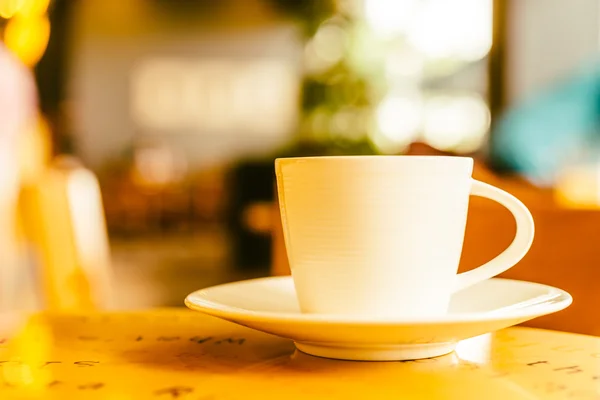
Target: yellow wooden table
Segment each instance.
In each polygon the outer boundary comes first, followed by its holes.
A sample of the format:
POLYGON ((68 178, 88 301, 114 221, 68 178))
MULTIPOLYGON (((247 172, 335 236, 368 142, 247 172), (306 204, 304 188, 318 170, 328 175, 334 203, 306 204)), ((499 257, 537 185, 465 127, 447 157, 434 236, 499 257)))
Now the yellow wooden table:
POLYGON ((118 399, 189 399, 198 400, 221 399, 412 399, 600 399, 600 338, 518 327, 482 336, 460 343, 455 353, 435 359, 406 362, 351 362, 316 358, 296 351, 292 342, 187 310, 168 309, 143 312, 94 314, 90 315, 42 315, 33 317, 27 328, 11 339, 0 338, 0 399, 118 399))

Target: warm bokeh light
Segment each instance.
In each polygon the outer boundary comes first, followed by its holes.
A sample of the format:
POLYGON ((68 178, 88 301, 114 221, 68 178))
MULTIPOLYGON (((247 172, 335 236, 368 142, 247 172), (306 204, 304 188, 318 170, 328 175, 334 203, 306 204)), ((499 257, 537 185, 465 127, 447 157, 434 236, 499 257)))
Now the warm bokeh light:
POLYGON ((423 2, 421 10, 417 14, 408 32, 408 39, 410 43, 430 58, 436 59, 450 57, 455 57, 467 61, 474 61, 482 58, 489 52, 492 42, 492 0, 458 0, 450 2, 445 0, 432 0, 427 2, 423 2))
POLYGON ((187 166, 184 158, 180 155, 175 153, 172 149, 165 146, 147 146, 149 147, 137 149, 134 156, 135 160, 134 175, 135 181, 142 186, 151 187, 159 187, 174 183, 182 178, 187 166))
POLYGON ((346 33, 341 27, 333 23, 325 23, 319 29, 312 40, 306 45, 305 52, 305 66, 308 73, 317 73, 321 72, 335 64, 341 60, 346 49, 346 33))
POLYGON ((420 80, 424 71, 425 63, 425 59, 420 53, 410 46, 402 46, 400 49, 390 50, 385 59, 385 71, 387 79, 392 82, 399 80, 408 80, 413 79, 420 80))
POLYGON ((329 129, 329 124, 330 114, 325 107, 319 107, 314 110, 307 116, 303 133, 315 138, 327 133, 329 129))
POLYGON ((598 209, 600 206, 600 164, 586 163, 588 164, 577 164, 565 166, 557 175, 555 179, 555 199, 562 206, 570 208, 579 208, 598 209))
POLYGON ((378 107, 376 114, 378 129, 381 134, 390 141, 395 143, 404 145, 408 144, 418 136, 422 120, 422 107, 419 98, 396 96, 390 96, 383 100, 378 107))
POLYGON ((364 13, 367 22, 378 35, 385 36, 391 36, 405 31, 410 27, 415 11, 420 4, 420 0, 364 0, 364 13))
POLYGON ((131 110, 134 118, 140 125, 160 129, 166 129, 179 126, 181 119, 180 114, 185 112, 188 96, 184 96, 185 87, 193 87, 184 83, 185 75, 189 73, 183 61, 170 59, 152 59, 141 62, 132 72, 131 110))
POLYGON ((367 112, 356 107, 346 107, 335 113, 331 118, 330 130, 334 135, 347 138, 356 139, 364 137, 368 130, 368 119, 367 112))
POLYGON ((374 137, 379 147, 399 148, 420 137, 439 150, 466 153, 474 151, 482 146, 490 126, 490 113, 485 101, 478 95, 479 90, 471 87, 466 95, 450 93, 439 85, 432 94, 423 89, 432 77, 443 78, 450 82, 450 77, 466 65, 486 57, 490 50, 492 41, 492 0, 458 0, 450 2, 443 0, 365 0, 363 12, 368 32, 361 32, 361 37, 369 39, 365 47, 353 48, 357 58, 367 58, 370 65, 381 65, 383 70, 370 69, 371 75, 377 78, 388 93, 398 93, 402 96, 388 96, 379 105, 376 111, 377 133, 374 137), (420 103, 404 96, 405 92, 415 90, 425 99, 420 103))
POLYGON ((445 0, 433 0, 429 1, 413 0, 365 0, 364 14, 367 22, 373 31, 379 36, 385 38, 406 35, 408 42, 426 56, 432 59, 447 58, 456 58, 467 61, 478 60, 485 56, 490 50, 492 39, 492 0, 458 0, 450 2, 445 0))
POLYGON ((371 132, 370 137, 371 141, 380 154, 386 154, 393 154, 391 155, 399 154, 406 150, 410 143, 398 142, 394 141, 383 135, 376 130, 371 132))
POLYGON ((426 102, 423 130, 424 140, 429 144, 441 150, 451 150, 463 153, 476 150, 481 144, 487 134, 490 124, 490 112, 484 100, 477 96, 468 95, 460 96, 439 96, 433 97, 426 102))
POLYGON ((288 131, 295 121, 298 84, 294 69, 285 62, 267 59, 238 60, 228 59, 194 59, 165 57, 143 60, 132 72, 131 110, 134 121, 143 129, 167 132, 171 131, 184 130, 194 133, 206 133, 211 135, 226 134, 236 134, 242 129, 252 134, 266 136, 276 136, 288 131))
POLYGON ((0 0, 0 17, 8 19, 14 16, 25 4, 28 0, 0 0))
POLYGON ((6 356, 6 360, 3 364, 0 370, 0 380, 11 386, 36 390, 43 388, 52 381, 53 375, 49 368, 39 368, 50 356, 50 351, 54 338, 51 328, 46 323, 44 319, 37 316, 33 316, 22 322, 24 324, 15 332, 13 337, 10 342, 6 356))
POLYGON ((5 28, 4 37, 4 41, 7 47, 26 65, 31 67, 36 64, 45 52, 48 42, 50 34, 50 23, 47 16, 43 14, 41 15, 34 15, 26 16, 17 15, 9 20, 5 28))
POLYGON ((43 15, 48 9, 49 3, 50 5, 50 0, 25 0, 23 4, 19 9, 17 13, 21 16, 26 17, 36 16, 43 15))

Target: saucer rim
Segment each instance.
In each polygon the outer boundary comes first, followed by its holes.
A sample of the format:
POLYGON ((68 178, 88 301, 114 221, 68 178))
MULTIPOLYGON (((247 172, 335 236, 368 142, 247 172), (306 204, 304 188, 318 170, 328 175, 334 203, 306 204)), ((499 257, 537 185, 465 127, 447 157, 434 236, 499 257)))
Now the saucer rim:
POLYGON ((554 313, 565 309, 571 305, 573 301, 572 296, 564 290, 553 286, 529 281, 494 277, 489 280, 519 283, 535 286, 546 289, 549 293, 554 295, 535 304, 502 311, 502 309, 497 310, 439 315, 434 317, 412 317, 408 319, 399 318, 387 319, 372 319, 368 317, 353 316, 336 314, 326 314, 291 312, 278 312, 249 310, 207 300, 201 299, 201 293, 227 286, 257 283, 261 281, 274 280, 286 281, 292 279, 291 275, 285 276, 275 276, 247 279, 210 286, 193 292, 187 295, 184 302, 186 306, 192 310, 230 321, 259 322, 267 321, 309 323, 336 325, 392 325, 396 326, 452 324, 521 319, 526 320, 554 313))

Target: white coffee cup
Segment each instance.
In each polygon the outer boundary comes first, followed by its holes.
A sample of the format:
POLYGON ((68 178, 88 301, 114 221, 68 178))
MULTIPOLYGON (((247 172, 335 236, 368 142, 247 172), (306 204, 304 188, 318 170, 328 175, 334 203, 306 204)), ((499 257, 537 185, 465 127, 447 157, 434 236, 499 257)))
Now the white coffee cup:
POLYGON ((459 290, 502 273, 520 261, 530 248, 534 235, 533 219, 528 209, 512 195, 488 184, 472 179, 473 159, 464 157, 442 156, 334 156, 328 157, 281 158, 275 161, 278 193, 285 245, 301 311, 307 313, 343 314, 369 318, 427 317, 446 313, 451 295, 459 290), (457 274, 463 244, 470 195, 486 197, 496 201, 511 211, 517 222, 516 236, 508 248, 494 259, 471 271, 457 274))

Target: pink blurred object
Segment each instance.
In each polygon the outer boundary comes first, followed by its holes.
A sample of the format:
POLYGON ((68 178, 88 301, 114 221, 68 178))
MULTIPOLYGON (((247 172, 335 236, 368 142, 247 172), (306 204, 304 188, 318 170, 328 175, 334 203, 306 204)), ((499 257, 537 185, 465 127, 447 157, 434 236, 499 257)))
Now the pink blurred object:
POLYGON ((10 201, 11 196, 16 189, 18 175, 16 154, 18 134, 26 129, 35 119, 37 111, 37 95, 34 78, 29 70, 0 42, 0 202, 10 201))
POLYGON ((15 329, 15 324, 19 321, 18 314, 21 287, 19 283, 19 277, 23 270, 19 255, 19 246, 15 235, 17 206, 17 199, 19 188, 19 162, 18 155, 19 135, 24 133, 37 120, 37 96, 34 78, 28 69, 0 43, 0 334, 9 333, 15 329))
POLYGON ((37 97, 34 80, 31 72, 0 42, 0 129, 0 134, 15 134, 18 129, 29 119, 34 116, 37 108, 37 97))

